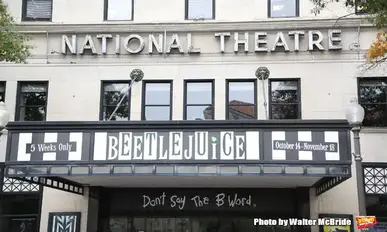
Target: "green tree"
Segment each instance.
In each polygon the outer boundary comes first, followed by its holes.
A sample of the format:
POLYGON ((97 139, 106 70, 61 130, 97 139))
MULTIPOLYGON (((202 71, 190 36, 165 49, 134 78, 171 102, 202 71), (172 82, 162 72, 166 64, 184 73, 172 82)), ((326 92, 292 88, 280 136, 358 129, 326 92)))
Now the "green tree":
POLYGON ((347 7, 355 8, 355 7, 363 12, 368 12, 369 20, 379 29, 383 28, 387 26, 387 0, 310 0, 314 3, 314 7, 313 11, 315 14, 319 14, 321 10, 325 8, 329 3, 334 2, 340 2, 347 7))
POLYGON ((314 7, 313 12, 318 15, 329 3, 334 2, 340 2, 347 7, 356 8, 362 12, 367 13, 368 19, 380 30, 377 34, 376 39, 371 45, 367 52, 368 61, 372 63, 377 64, 387 61, 387 56, 386 58, 387 50, 387 33, 386 29, 387 25, 387 0, 310 0, 314 3, 314 7))
POLYGON ((33 47, 29 43, 30 38, 24 34, 14 30, 14 19, 8 11, 7 5, 1 0, 0 1, 0 62, 3 61, 19 63, 26 63, 26 59, 30 56, 30 52, 33 47))

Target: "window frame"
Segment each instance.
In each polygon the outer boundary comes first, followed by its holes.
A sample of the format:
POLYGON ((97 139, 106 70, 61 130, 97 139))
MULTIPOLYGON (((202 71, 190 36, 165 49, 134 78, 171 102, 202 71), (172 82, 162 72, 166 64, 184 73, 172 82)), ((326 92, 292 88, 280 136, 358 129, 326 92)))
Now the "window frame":
POLYGON ((15 112, 15 121, 21 121, 20 118, 20 111, 21 107, 25 107, 25 106, 20 104, 20 98, 22 94, 21 89, 22 91, 22 85, 25 84, 39 84, 46 85, 46 92, 47 98, 45 106, 44 105, 46 112, 43 122, 47 120, 47 114, 48 110, 47 105, 48 107, 49 93, 49 81, 18 81, 17 86, 17 90, 15 112))
MULTIPOLYGON (((226 112, 225 119, 228 120, 232 120, 230 119, 229 118, 229 89, 230 91, 229 84, 232 83, 237 83, 241 82, 244 83, 248 83, 252 82, 254 85, 254 104, 253 104, 255 109, 254 112, 254 119, 252 120, 257 120, 258 118, 258 106, 257 108, 258 101, 257 96, 258 98, 257 90, 258 88, 257 83, 257 79, 255 78, 250 78, 246 79, 227 79, 225 80, 226 84, 226 95, 225 100, 226 112)), ((250 104, 245 104, 248 105, 250 104)))
MULTIPOLYGON (((194 19, 190 19, 189 16, 189 1, 191 0, 185 0, 185 20, 196 20, 194 19)), ((212 0, 212 17, 207 19, 203 19, 206 20, 215 20, 215 16, 216 10, 215 11, 216 4, 216 0, 212 0)))
MULTIPOLYGON (((130 85, 130 84, 129 80, 103 80, 101 81, 100 100, 100 107, 99 120, 102 121, 108 121, 104 119, 104 109, 105 105, 103 104, 104 102, 104 95, 105 91, 104 90, 105 84, 126 84, 130 85)), ((131 105, 131 89, 129 89, 128 92, 128 121, 130 121, 131 105)))
MULTIPOLYGON (((368 103, 363 103, 361 102, 360 85, 361 80, 367 80, 371 81, 382 80, 384 79, 387 83, 387 76, 375 76, 371 77, 358 77, 357 80, 357 96, 358 104, 362 106, 364 108, 362 104, 370 104, 368 103)), ((364 126, 364 127, 377 128, 382 128, 387 127, 387 125, 383 126, 365 125, 364 126)), ((387 100, 386 98, 386 103, 374 103, 372 104, 382 105, 386 105, 386 110, 387 108, 387 100)), ((387 110, 386 111, 387 113, 387 110)))
POLYGON ((300 17, 300 0, 294 0, 296 5, 296 9, 295 16, 291 16, 277 17, 273 17, 271 13, 271 8, 272 0, 267 0, 268 2, 268 7, 267 5, 268 13, 268 18, 280 19, 283 18, 295 18, 300 17))
MULTIPOLYGON (((277 82, 296 81, 297 83, 297 96, 298 114, 298 118, 293 120, 298 120, 302 119, 302 111, 301 92, 301 78, 279 78, 281 79, 274 78, 270 79, 269 77, 268 86, 268 91, 269 109, 268 107, 269 113, 269 119, 272 120, 282 120, 280 119, 273 119, 272 116, 272 104, 273 106, 272 99, 272 92, 271 88, 272 82, 277 82)), ((286 104, 281 104, 284 105, 288 105, 286 104)), ((283 120, 287 120, 289 119, 285 119, 283 120)))
POLYGON ((3 85, 4 87, 4 99, 3 97, 2 101, 5 102, 6 96, 6 89, 7 85, 6 87, 6 81, 0 81, 0 85, 3 85))
POLYGON ((22 0, 22 21, 29 21, 33 22, 34 21, 38 21, 51 22, 53 17, 53 6, 54 0, 48 0, 51 1, 51 6, 50 17, 49 19, 43 18, 31 18, 27 17, 27 1, 29 0, 22 0))
MULTIPOLYGON (((145 112, 147 106, 152 107, 162 106, 166 107, 168 105, 146 105, 146 84, 166 84, 166 83, 170 85, 170 97, 169 104, 170 110, 169 110, 170 115, 169 120, 172 120, 173 116, 172 117, 173 109, 173 80, 143 80, 142 83, 142 87, 141 114, 141 120, 145 121, 149 121, 151 120, 146 120, 145 115, 146 115, 145 112)), ((160 121, 162 120, 158 120, 156 121, 160 121)), ((155 121, 157 120, 152 120, 155 121)))
POLYGON ((134 19, 134 0, 130 0, 131 2, 132 7, 131 14, 131 19, 114 20, 109 20, 108 17, 108 12, 109 0, 104 0, 104 21, 111 22, 119 21, 117 22, 124 21, 133 21, 134 19))
POLYGON ((213 116, 211 120, 215 120, 215 83, 214 79, 187 79, 189 80, 184 80, 184 91, 183 102, 184 100, 183 107, 183 120, 187 120, 187 107, 190 106, 206 106, 209 104, 188 104, 187 99, 188 101, 188 88, 187 88, 189 83, 211 83, 211 105, 213 108, 213 116))

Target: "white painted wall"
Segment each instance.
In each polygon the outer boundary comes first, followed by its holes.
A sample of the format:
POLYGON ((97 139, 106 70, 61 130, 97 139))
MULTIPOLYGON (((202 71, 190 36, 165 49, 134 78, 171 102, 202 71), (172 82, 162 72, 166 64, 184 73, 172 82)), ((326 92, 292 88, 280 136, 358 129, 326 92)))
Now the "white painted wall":
POLYGON ((45 232, 49 231, 48 228, 49 212, 81 212, 81 232, 86 232, 87 226, 89 196, 88 192, 88 188, 85 188, 85 193, 83 196, 59 190, 57 190, 52 188, 44 187, 43 194, 41 209, 40 232, 45 232))
MULTIPOLYGON (((99 23, 103 23, 104 0, 55 0, 53 3, 53 12, 52 23, 63 24, 78 24, 99 23)), ((185 1, 177 0, 159 1, 161 0, 134 0, 134 23, 167 22, 186 22, 185 17, 185 1)), ((215 21, 248 21, 268 19, 267 6, 268 2, 265 0, 244 0, 243 4, 237 1, 231 0, 217 0, 215 8, 216 12, 215 17, 215 21)), ((317 18, 336 18, 354 12, 354 9, 345 8, 342 3, 330 3, 327 8, 318 15, 317 18)), ((21 22, 22 8, 22 0, 4 0, 9 6, 10 11, 15 18, 17 22, 21 22)), ((311 11, 313 6, 310 0, 300 0, 300 18, 315 18, 316 16, 311 11)), ((27 22, 30 24, 43 23, 41 22, 27 22)))

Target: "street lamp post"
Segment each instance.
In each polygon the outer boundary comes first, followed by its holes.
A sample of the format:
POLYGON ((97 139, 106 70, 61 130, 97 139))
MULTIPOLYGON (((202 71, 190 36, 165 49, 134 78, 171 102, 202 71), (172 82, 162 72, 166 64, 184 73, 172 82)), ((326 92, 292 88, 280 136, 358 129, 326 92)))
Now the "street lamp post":
MULTIPOLYGON (((128 89, 128 93, 131 88, 133 84, 133 83, 142 81, 144 74, 142 70, 140 69, 133 69, 131 73, 130 74, 130 81, 128 89)), ((117 105, 113 112, 112 113, 107 121, 110 121, 114 116, 114 115, 121 105, 126 96, 125 94, 120 100, 117 105)))
POLYGON ((352 129, 354 140, 354 154, 353 152, 354 157, 356 170, 357 188, 358 197, 359 213, 360 216, 365 216, 366 214, 365 194, 364 187, 363 170, 362 163, 362 159, 360 147, 360 133, 361 127, 365 114, 364 108, 359 104, 356 98, 352 98, 346 110, 346 118, 348 122, 352 127, 352 129))

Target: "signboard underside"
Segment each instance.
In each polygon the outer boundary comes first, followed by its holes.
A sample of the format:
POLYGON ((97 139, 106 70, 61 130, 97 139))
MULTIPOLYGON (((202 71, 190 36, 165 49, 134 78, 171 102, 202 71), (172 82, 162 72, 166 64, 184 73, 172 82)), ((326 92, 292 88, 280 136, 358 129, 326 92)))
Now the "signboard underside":
POLYGON ((64 164, 62 165, 55 164, 51 165, 11 165, 6 168, 7 175, 12 176, 75 176, 88 176, 92 175, 115 176, 255 176, 274 175, 281 176, 285 175, 302 176, 343 176, 347 177, 351 175, 350 164, 346 165, 296 165, 265 164, 255 165, 251 164, 241 165, 199 165, 170 164, 158 165, 130 164, 126 165, 120 164, 64 164))

